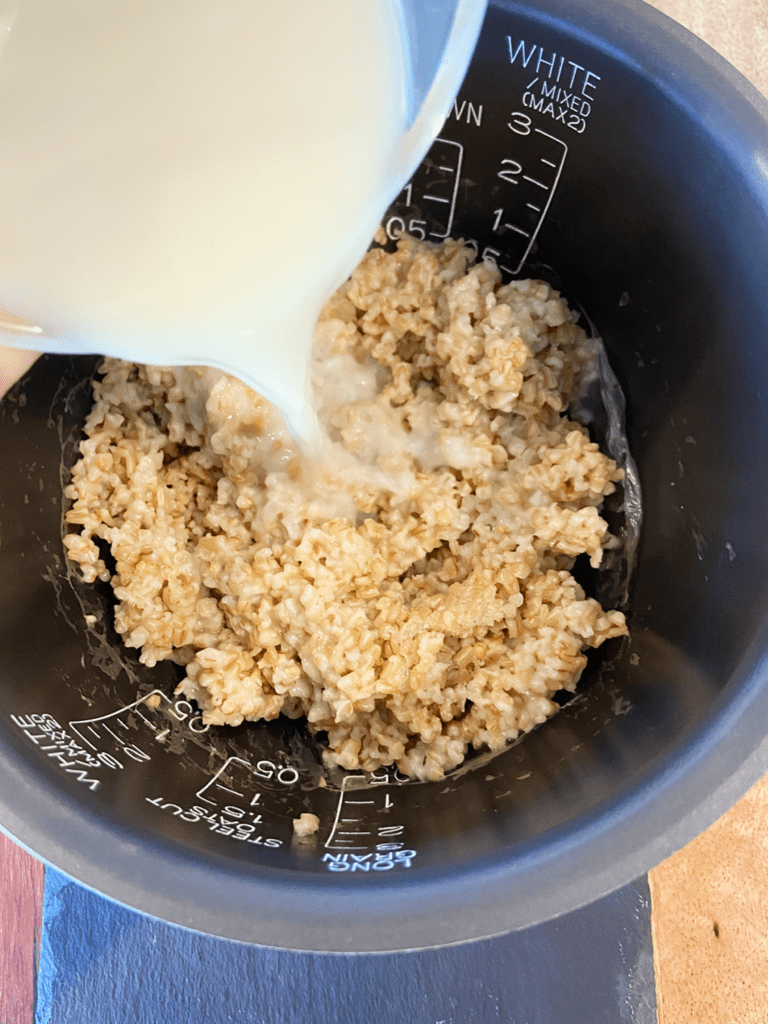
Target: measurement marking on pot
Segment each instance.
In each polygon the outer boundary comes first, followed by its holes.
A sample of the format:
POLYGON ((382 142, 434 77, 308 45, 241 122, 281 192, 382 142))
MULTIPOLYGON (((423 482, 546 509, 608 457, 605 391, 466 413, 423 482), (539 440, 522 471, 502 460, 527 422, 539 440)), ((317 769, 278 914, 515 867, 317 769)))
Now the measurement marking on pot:
POLYGON ((162 811, 167 812, 182 821, 192 824, 202 824, 211 832, 247 844, 271 848, 277 848, 283 845, 284 839, 273 836, 264 835, 263 831, 270 825, 263 826, 263 830, 259 832, 257 826, 262 824, 262 815, 252 816, 252 821, 244 820, 246 813, 242 808, 230 806, 214 809, 198 806, 187 807, 167 800, 162 796, 151 798, 147 796, 144 800, 162 811))
POLYGON ((95 751, 104 746, 115 748, 116 743, 135 761, 150 760, 150 755, 134 743, 129 743, 118 732, 137 733, 141 723, 156 734, 162 731, 162 735, 167 736, 169 731, 167 724, 169 715, 178 722, 185 722, 190 729, 199 734, 208 731, 208 726, 203 724, 201 715, 188 701, 171 699, 158 689, 110 713, 90 719, 70 721, 69 726, 82 742, 95 751))
POLYGON ((351 849, 333 853, 324 853, 322 860, 328 870, 334 872, 354 872, 358 871, 371 872, 382 872, 391 870, 396 867, 410 868, 417 853, 414 849, 403 849, 403 844, 378 844, 375 850, 360 855, 353 853, 351 849))
POLYGON ((104 766, 113 767, 123 767, 116 759, 111 759, 104 753, 92 754, 74 740, 58 721, 48 714, 33 714, 24 716, 10 715, 10 721, 22 731, 23 735, 49 757, 57 762, 57 766, 67 773, 73 775, 90 789, 95 791, 100 785, 100 779, 91 777, 86 773, 92 769, 101 770, 104 766))
POLYGON ((510 155, 501 160, 495 177, 505 183, 499 195, 502 204, 494 212, 495 218, 492 224, 492 230, 502 236, 510 233, 526 240, 516 246, 511 238, 499 253, 498 263, 501 269, 513 275, 519 272, 532 249, 550 206, 561 177, 569 146, 562 140, 539 128, 532 128, 532 120, 525 114, 513 115, 516 138, 509 151, 510 155), (544 145, 549 149, 556 147, 556 152, 542 155, 541 150, 544 145), (540 190, 546 193, 545 202, 539 195, 540 190))
POLYGON ((236 796, 242 797, 246 795, 239 791, 230 788, 219 782, 217 784, 217 788, 236 796))
POLYGON ((109 742, 103 733, 108 734, 121 745, 125 745, 124 741, 113 731, 107 723, 111 722, 116 725, 120 721, 124 728, 131 729, 127 722, 121 721, 121 716, 133 713, 143 720, 146 725, 154 731, 157 731, 157 726, 150 720, 143 715, 138 706, 144 702, 145 698, 141 698, 133 703, 110 713, 91 719, 70 721, 69 727, 78 735, 82 741, 95 750, 96 746, 84 734, 86 730, 102 743, 109 742))
POLYGON ((363 775, 346 776, 343 782, 332 826, 324 848, 330 852, 324 855, 323 861, 329 871, 386 871, 395 867, 406 868, 410 867, 416 854, 414 850, 403 850, 404 843, 400 839, 406 830, 404 825, 392 822, 391 811, 395 804, 390 792, 384 791, 384 787, 401 784, 408 780, 389 771, 369 776, 363 775), (381 787, 381 791, 361 799, 356 793, 362 785, 381 787), (361 840, 369 845, 360 845, 361 840))
MULTIPOLYGON (((248 799, 257 785, 263 786, 265 782, 272 782, 281 787, 290 787, 299 781, 299 772, 289 764, 262 759, 254 764, 239 757, 229 757, 203 787, 196 792, 197 798, 207 803, 216 804, 215 800, 205 795, 207 791, 214 795, 216 790, 221 790, 243 799, 248 799), (236 790, 235 785, 241 787, 236 790)), ((258 802, 261 794, 254 794, 251 800, 251 805, 258 802)))
POLYGON ((409 233, 420 239, 427 238, 427 217, 435 229, 429 231, 429 237, 437 239, 446 238, 450 235, 453 225, 464 152, 463 144, 442 137, 435 140, 427 156, 393 204, 393 215, 386 220, 384 227, 389 238, 396 239, 403 233, 409 233), (437 204, 437 210, 429 208, 433 204, 437 204))

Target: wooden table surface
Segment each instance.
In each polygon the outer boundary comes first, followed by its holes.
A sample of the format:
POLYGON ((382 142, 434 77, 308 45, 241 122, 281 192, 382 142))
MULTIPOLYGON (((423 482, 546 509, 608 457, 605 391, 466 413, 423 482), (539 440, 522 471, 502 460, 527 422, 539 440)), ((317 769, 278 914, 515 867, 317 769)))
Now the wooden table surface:
MULTIPOLYGON (((705 833, 644 878, 597 903, 545 925, 499 939, 448 949, 396 956, 326 957, 276 952, 223 941, 181 930, 117 906, 42 864, 0 834, 0 1024, 121 1024, 129 1022, 219 1022, 359 1024, 463 1024, 475 1021, 520 1024, 762 1024, 768 1021, 768 776, 705 833)), ((768 0, 649 0, 711 44, 768 95, 768 0)))

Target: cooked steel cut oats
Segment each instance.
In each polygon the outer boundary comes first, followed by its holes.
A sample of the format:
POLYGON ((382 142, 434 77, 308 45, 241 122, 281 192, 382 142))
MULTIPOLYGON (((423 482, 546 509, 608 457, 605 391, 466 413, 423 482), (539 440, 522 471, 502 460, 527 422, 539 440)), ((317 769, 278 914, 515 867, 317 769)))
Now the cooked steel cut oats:
POLYGON ((540 280, 502 283, 495 267, 472 263, 472 250, 452 240, 437 248, 405 239, 394 254, 374 249, 326 306, 316 331, 313 381, 326 440, 322 455, 305 461, 273 408, 241 382, 216 370, 141 366, 108 359, 93 386, 95 401, 67 493, 72 502, 64 545, 86 581, 110 580, 117 600, 115 628, 148 666, 168 658, 186 667, 179 691, 200 705, 209 724, 305 716, 311 732, 328 734, 324 756, 330 765, 370 771, 391 763, 410 776, 435 780, 462 761, 469 746, 497 750, 556 711, 555 691, 575 688, 589 649, 626 632, 624 616, 587 597, 570 572, 582 552, 596 567, 613 540, 598 510, 623 473, 565 412, 576 381, 592 358, 592 346, 560 295, 540 280), (114 558, 114 572, 107 568, 96 540, 106 541, 114 558))

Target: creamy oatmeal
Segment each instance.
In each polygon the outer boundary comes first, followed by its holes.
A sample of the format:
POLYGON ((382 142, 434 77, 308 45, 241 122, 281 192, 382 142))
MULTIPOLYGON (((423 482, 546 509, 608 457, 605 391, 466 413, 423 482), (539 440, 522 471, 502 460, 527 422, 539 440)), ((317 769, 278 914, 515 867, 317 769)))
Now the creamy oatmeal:
POLYGON ((178 691, 199 703, 209 724, 305 716, 310 730, 322 736, 327 764, 370 771, 392 763, 409 776, 435 780, 462 761, 469 747, 497 749, 554 713, 556 690, 574 690, 590 649, 627 631, 623 615, 587 597, 571 573, 576 557, 585 553, 596 568, 613 540, 599 509, 623 474, 565 411, 594 350, 562 298, 542 281, 501 282, 495 267, 472 263, 473 251, 452 240, 437 248, 403 239, 394 255, 374 249, 327 305, 317 326, 313 380, 325 442, 314 456, 304 460, 274 409, 239 381, 214 370, 149 367, 106 359, 67 494, 71 501, 65 545, 86 581, 110 580, 117 600, 115 628, 148 666, 169 658, 186 668, 178 691), (96 540, 109 544, 115 567, 108 569, 96 540))

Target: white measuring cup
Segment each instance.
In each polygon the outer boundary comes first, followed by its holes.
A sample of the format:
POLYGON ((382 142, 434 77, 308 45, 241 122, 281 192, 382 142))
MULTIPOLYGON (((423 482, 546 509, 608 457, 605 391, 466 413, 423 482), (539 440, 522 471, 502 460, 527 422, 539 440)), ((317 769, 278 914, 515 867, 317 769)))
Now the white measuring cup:
POLYGON ((166 0, 21 0, 4 18, 0 66, 0 200, 6 213, 0 252, 0 344, 59 353, 102 353, 149 363, 211 365, 235 373, 280 407, 296 433, 307 435, 306 369, 313 328, 322 304, 363 255, 389 202, 406 183, 439 130, 472 55, 487 0, 326 0, 277 5, 245 0, 166 0))

